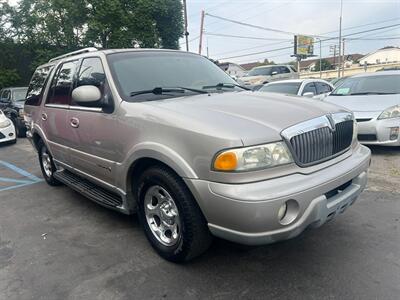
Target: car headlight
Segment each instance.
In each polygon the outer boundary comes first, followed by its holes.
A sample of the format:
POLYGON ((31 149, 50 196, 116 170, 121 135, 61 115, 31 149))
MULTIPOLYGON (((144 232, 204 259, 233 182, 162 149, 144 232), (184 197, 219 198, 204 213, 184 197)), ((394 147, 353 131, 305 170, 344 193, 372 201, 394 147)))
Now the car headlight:
POLYGON ((289 150, 284 142, 277 142, 263 145, 248 147, 227 150, 217 154, 213 162, 213 167, 214 171, 235 172, 251 171, 269 168, 276 166, 292 163, 293 159, 289 150))
POLYGON ((7 119, 5 120, 0 122, 0 128, 5 128, 11 125, 11 121, 7 119))
POLYGON ((386 119, 400 117, 400 105, 397 105, 390 107, 383 111, 378 118, 379 119, 386 119))

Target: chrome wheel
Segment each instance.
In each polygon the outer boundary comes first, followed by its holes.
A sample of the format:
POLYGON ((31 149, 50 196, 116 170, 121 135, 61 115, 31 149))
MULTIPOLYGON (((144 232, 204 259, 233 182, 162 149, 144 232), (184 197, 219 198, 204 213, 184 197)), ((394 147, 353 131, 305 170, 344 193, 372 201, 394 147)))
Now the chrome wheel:
POLYGON ((44 148, 42 148, 41 159, 42 164, 44 172, 45 172, 46 176, 50 178, 51 177, 53 173, 52 168, 52 163, 50 155, 48 154, 46 149, 44 148))
POLYGON ((173 246, 180 240, 181 234, 181 228, 179 214, 176 204, 170 194, 161 186, 152 186, 147 191, 144 198, 145 217, 152 233, 160 243, 166 246, 173 246))

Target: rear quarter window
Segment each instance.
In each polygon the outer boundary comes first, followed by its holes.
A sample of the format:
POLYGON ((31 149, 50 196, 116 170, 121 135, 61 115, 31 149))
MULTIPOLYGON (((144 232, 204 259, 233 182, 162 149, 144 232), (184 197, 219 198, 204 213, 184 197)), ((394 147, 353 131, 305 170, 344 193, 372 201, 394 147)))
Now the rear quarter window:
POLYGON ((33 75, 30 83, 28 88, 25 105, 38 106, 41 104, 45 87, 48 80, 49 74, 53 68, 53 66, 45 66, 47 67, 38 68, 33 75))

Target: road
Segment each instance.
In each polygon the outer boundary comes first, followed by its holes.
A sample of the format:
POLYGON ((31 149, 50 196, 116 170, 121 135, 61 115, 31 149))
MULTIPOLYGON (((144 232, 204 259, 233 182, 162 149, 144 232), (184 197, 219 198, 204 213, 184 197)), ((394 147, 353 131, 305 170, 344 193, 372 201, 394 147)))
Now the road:
POLYGON ((164 261, 151 248, 140 228, 136 217, 125 216, 99 206, 66 187, 50 187, 42 181, 36 154, 26 140, 20 139, 16 145, 0 147, 0 299, 201 299, 270 298, 292 299, 400 299, 400 149, 390 148, 373 148, 373 157, 368 188, 357 202, 343 214, 320 228, 309 230, 296 239, 272 245, 255 248, 244 247, 221 240, 215 240, 209 252, 194 261, 183 265, 177 265, 164 261))

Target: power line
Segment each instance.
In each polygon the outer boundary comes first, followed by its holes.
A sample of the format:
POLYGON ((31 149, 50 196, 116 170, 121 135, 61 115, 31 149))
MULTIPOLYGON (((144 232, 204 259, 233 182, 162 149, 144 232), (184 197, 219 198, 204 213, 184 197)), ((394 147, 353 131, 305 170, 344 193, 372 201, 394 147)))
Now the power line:
POLYGON ((269 40, 284 41, 288 41, 288 39, 276 38, 266 38, 247 36, 241 36, 237 35, 221 34, 215 33, 205 32, 206 35, 212 36, 225 37, 234 38, 245 39, 262 40, 269 40))

